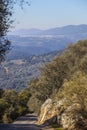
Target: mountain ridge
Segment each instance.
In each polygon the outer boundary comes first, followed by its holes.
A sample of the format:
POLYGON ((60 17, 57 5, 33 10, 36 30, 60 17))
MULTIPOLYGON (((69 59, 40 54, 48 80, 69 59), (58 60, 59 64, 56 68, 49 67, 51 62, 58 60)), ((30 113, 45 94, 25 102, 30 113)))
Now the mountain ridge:
POLYGON ((19 36, 24 35, 58 35, 65 34, 66 32, 66 34, 70 32, 71 29, 71 33, 75 33, 75 32, 79 31, 83 32, 81 31, 87 30, 87 25, 86 24, 83 24, 79 25, 67 25, 65 26, 52 28, 43 30, 41 29, 35 28, 25 29, 21 29, 10 32, 8 34, 13 35, 17 34, 15 35, 21 35, 19 36))
POLYGON ((78 40, 82 40, 87 39, 87 25, 83 24, 79 25, 69 25, 61 27, 48 29, 49 30, 39 30, 34 28, 29 30, 24 29, 24 31, 22 28, 22 33, 20 30, 19 33, 15 32, 13 32, 13 35, 9 35, 8 37, 12 42, 13 47, 8 55, 8 60, 9 58, 10 57, 14 59, 16 56, 17 60, 19 57, 19 59, 23 57, 23 56, 25 57, 27 55, 39 55, 51 52, 57 50, 63 50, 68 44, 77 42, 78 40))

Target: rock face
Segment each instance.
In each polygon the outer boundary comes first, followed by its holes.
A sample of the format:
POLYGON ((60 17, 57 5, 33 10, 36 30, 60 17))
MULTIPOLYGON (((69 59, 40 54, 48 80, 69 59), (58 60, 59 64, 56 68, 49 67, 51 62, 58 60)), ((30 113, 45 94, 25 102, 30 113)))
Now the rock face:
POLYGON ((56 123, 57 124, 60 126, 61 126, 66 130, 87 130, 87 119, 85 119, 82 115, 82 111, 81 113, 80 108, 78 104, 74 104, 71 106, 65 107, 67 106, 63 104, 65 104, 65 99, 61 100, 57 102, 53 102, 52 99, 48 99, 48 101, 47 99, 43 105, 42 104, 40 116, 38 122, 40 124, 51 125, 56 123))
POLYGON ((64 104, 63 106, 64 102, 64 99, 59 101, 59 102, 56 103, 51 100, 53 99, 47 99, 43 105, 42 104, 40 116, 38 122, 39 124, 43 124, 44 123, 49 125, 50 124, 58 122, 57 121, 57 115, 58 113, 60 117, 61 113, 65 110, 64 104))
POLYGON ((43 105, 42 104, 40 116, 39 118, 39 122, 38 120, 39 124, 43 124, 45 121, 49 119, 53 116, 51 112, 50 114, 50 110, 52 107, 52 101, 53 100, 49 99, 48 100, 47 99, 43 105))
POLYGON ((83 130, 85 126, 85 124, 84 120, 85 120, 80 112, 79 108, 77 104, 75 104, 73 105, 68 107, 64 112, 63 114, 62 112, 61 119, 61 123, 60 121, 61 126, 65 129, 72 130, 77 130, 82 129, 83 130))

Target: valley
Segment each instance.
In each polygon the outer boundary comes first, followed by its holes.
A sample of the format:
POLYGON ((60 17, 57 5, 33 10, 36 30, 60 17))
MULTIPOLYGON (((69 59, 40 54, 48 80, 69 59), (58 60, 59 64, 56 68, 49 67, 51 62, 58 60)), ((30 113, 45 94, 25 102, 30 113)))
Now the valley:
POLYGON ((53 58, 58 55, 62 53, 62 49, 63 51, 69 44, 73 44, 74 43, 78 40, 85 39, 87 36, 87 30, 86 32, 87 25, 70 25, 66 26, 58 28, 54 28, 47 30, 29 29, 25 30, 27 29, 18 30, 11 32, 8 33, 8 37, 11 42, 11 47, 6 56, 6 60, 2 64, 0 67, 0 74, 1 72, 0 79, 0 88, 10 89, 14 89, 18 91, 27 87, 27 85, 31 80, 39 77, 40 75, 40 73, 39 68, 44 66, 45 63, 48 62, 52 61, 53 58))
POLYGON ((68 25, 68 26, 53 28, 51 28, 47 30, 31 29, 24 29, 12 31, 8 33, 8 37, 12 44, 10 52, 7 54, 7 58, 5 59, 10 59, 10 60, 14 59, 18 59, 25 58, 30 55, 40 55, 48 53, 54 51, 63 50, 68 44, 72 44, 78 41, 78 40, 82 40, 87 38, 87 25, 68 25))
POLYGON ((32 80, 33 79, 38 78, 40 75, 40 71, 39 69, 44 66, 45 63, 52 61, 52 60, 55 56, 60 55, 62 51, 56 51, 46 54, 37 56, 33 55, 25 57, 27 58, 20 59, 10 60, 6 61, 3 63, 2 64, 0 68, 0 73, 1 71, 0 78, 0 88, 9 89, 14 89, 18 91, 19 91, 27 87, 28 82, 32 80))

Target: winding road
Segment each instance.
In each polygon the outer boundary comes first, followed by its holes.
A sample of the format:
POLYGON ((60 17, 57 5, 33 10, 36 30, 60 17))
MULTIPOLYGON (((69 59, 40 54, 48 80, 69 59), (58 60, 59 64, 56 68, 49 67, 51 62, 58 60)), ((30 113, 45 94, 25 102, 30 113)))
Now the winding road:
POLYGON ((12 123, 14 124, 0 124, 0 130, 42 130, 41 127, 36 124, 37 118, 37 116, 30 114, 19 118, 14 122, 12 123))

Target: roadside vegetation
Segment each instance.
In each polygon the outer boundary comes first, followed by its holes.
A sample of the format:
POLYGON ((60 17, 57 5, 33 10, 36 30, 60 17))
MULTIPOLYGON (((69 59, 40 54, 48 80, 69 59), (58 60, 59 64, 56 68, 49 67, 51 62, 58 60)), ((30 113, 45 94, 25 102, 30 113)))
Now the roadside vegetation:
POLYGON ((30 95, 31 96, 29 92, 26 90, 22 90, 22 91, 18 93, 14 90, 4 90, 0 89, 0 122, 3 123, 9 123, 13 122, 16 118, 22 115, 24 115, 29 112, 28 110, 27 103, 29 99, 30 95))
POLYGON ((39 113, 40 111, 40 107, 44 102, 47 98, 52 98, 56 100, 57 100, 62 97, 66 97, 68 99, 70 98, 70 100, 71 101, 66 102, 71 104, 74 102, 79 103, 81 106, 81 108, 86 110, 87 112, 87 80, 86 82, 87 76, 87 40, 81 40, 83 41, 78 41, 77 43, 73 45, 69 45, 61 55, 54 58, 52 62, 46 64, 44 68, 41 69, 41 75, 39 79, 36 79, 29 83, 29 90, 32 94, 28 103, 29 105, 30 103, 30 109, 34 111, 39 113), (72 97, 71 99, 70 97, 72 97))
POLYGON ((87 40, 82 40, 84 41, 79 41, 75 44, 73 45, 69 45, 61 55, 54 58, 52 62, 45 64, 45 67, 41 68, 41 76, 37 79, 32 80, 28 85, 28 88, 19 92, 19 93, 14 90, 5 90, 1 89, 0 92, 0 121, 5 123, 7 122, 11 122, 17 118, 17 117, 27 113, 30 112, 34 112, 38 114, 40 113, 40 109, 42 104, 43 104, 46 99, 51 98, 55 100, 58 100, 62 98, 66 98, 67 100, 66 105, 71 105, 74 103, 78 103, 81 107, 81 111, 83 115, 87 118, 87 40))

